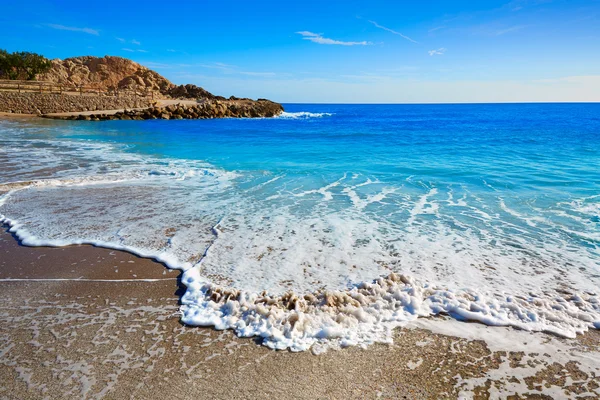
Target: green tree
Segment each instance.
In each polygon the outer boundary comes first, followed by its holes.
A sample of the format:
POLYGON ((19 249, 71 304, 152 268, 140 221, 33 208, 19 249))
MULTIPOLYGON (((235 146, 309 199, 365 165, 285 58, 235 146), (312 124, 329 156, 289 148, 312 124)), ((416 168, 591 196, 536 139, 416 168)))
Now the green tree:
POLYGON ((11 54, 6 51, 7 50, 0 49, 0 78, 2 78, 6 79, 6 78, 10 79, 9 75, 12 69, 12 65, 11 54))
POLYGON ((9 53, 6 51, 0 49, 0 77, 14 80, 17 79, 34 80, 38 74, 46 72, 51 69, 52 65, 51 61, 39 54, 28 52, 19 52, 9 53))

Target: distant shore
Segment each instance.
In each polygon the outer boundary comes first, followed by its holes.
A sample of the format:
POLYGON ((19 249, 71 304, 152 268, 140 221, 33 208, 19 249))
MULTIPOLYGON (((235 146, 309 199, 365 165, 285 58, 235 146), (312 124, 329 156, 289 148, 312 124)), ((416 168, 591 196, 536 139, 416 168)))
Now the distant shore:
POLYGON ((169 270, 158 263, 126 253, 89 246, 72 246, 65 248, 32 248, 22 246, 3 228, 0 234, 0 281, 2 305, 0 332, 3 338, 0 366, 0 396, 5 398, 70 397, 140 398, 155 399, 193 397, 238 399, 245 398, 376 398, 487 398, 488 392, 502 395, 572 397, 578 393, 599 394, 600 362, 594 372, 581 363, 585 358, 600 360, 600 332, 592 331, 574 340, 560 339, 550 335, 438 319, 420 319, 410 327, 396 330, 393 345, 373 345, 364 350, 357 346, 316 356, 309 352, 294 353, 270 350, 251 339, 238 339, 232 332, 182 326, 177 315, 178 299, 184 289, 178 282, 179 271, 169 270), (485 344, 484 338, 502 338, 503 342, 485 344), (460 331, 468 335, 463 339, 448 333, 460 331))

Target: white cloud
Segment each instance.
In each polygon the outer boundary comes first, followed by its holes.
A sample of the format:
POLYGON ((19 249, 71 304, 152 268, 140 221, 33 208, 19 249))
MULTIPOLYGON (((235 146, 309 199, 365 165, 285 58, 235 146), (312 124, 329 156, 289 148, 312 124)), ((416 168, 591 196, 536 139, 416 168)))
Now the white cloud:
POLYGON ((428 51, 428 52, 430 56, 439 55, 443 55, 446 51, 448 49, 444 48, 438 48, 440 49, 436 49, 428 51))
POLYGON ((238 68, 234 65, 228 64, 219 62, 215 62, 214 65, 221 68, 238 68))
POLYGON ((274 72, 261 72, 243 71, 238 72, 243 75, 259 77, 272 77, 276 75, 274 72))
POLYGON ((295 33, 302 35, 304 40, 308 40, 320 44, 331 45, 335 45, 350 46, 359 45, 363 46, 372 44, 371 42, 363 41, 358 42, 348 41, 341 41, 323 37, 322 34, 315 33, 308 31, 300 31, 295 33))
POLYGON ((139 49, 136 50, 128 48, 122 48, 123 51, 132 52, 148 53, 148 51, 147 50, 139 49))
POLYGON ((115 37, 115 39, 122 43, 130 43, 134 45, 140 45, 142 44, 138 41, 134 39, 130 40, 128 40, 124 38, 119 37, 115 37))
POLYGON ((171 69, 173 68, 172 65, 165 64, 161 63, 151 62, 144 62, 144 66, 154 69, 171 69))
POLYGON ((45 25, 53 29, 69 31, 80 32, 98 36, 100 34, 97 30, 89 28, 83 28, 67 26, 62 25, 58 24, 47 24, 45 25))
POLYGON ((219 62, 208 64, 201 64, 198 66, 205 68, 212 69, 216 69, 221 71, 225 74, 233 74, 250 76, 257 77, 273 77, 277 74, 273 72, 266 72, 246 71, 242 70, 238 67, 234 65, 227 64, 219 62))
POLYGON ((300 31, 295 33, 299 34, 303 36, 310 37, 319 37, 323 35, 319 33, 319 34, 308 31, 300 31))
POLYGON ((226 71, 232 70, 232 69, 236 68, 235 66, 217 62, 209 64, 200 64, 201 67, 205 68, 214 69, 218 69, 226 71))
POLYGON ((168 49, 165 51, 170 52, 178 52, 176 50, 172 49, 168 49))
POLYGON ((496 36, 504 35, 504 34, 518 31, 526 27, 523 25, 516 25, 518 26, 513 26, 505 29, 499 30, 496 32, 496 36))
POLYGON ((434 31, 440 30, 446 28, 446 26, 437 26, 439 27, 435 27, 428 30, 429 33, 436 32, 434 31))
POLYGON ((381 25, 374 21, 370 20, 368 22, 372 24, 376 27, 380 29, 382 29, 389 32, 402 37, 403 38, 409 41, 414 43, 418 43, 418 42, 407 36, 401 33, 381 25))

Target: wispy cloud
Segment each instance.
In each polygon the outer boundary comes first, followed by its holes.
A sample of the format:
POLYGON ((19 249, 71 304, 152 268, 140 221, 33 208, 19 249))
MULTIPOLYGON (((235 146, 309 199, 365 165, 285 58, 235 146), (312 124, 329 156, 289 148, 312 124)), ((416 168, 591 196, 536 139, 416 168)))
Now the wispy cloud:
POLYGON ((444 48, 438 48, 440 49, 436 49, 428 51, 429 55, 432 56, 439 55, 443 55, 446 51, 448 49, 444 48))
POLYGON ((401 33, 381 25, 374 21, 370 20, 368 22, 372 24, 376 27, 402 37, 403 38, 409 41, 414 43, 418 43, 418 42, 407 36, 401 33))
POLYGON ((524 25, 516 25, 518 26, 514 26, 504 29, 502 29, 495 32, 496 36, 504 35, 505 34, 518 31, 521 30, 527 26, 524 25))
POLYGON ((148 53, 148 51, 146 50, 141 49, 137 49, 133 50, 135 49, 126 48, 122 48, 121 50, 129 52, 133 52, 148 53))
POLYGON ((174 49, 168 49, 165 51, 169 52, 173 52, 173 53, 178 51, 174 49))
POLYGON ((201 64, 198 66, 205 68, 212 69, 216 69, 221 71, 225 74, 233 74, 249 76, 258 77, 272 77, 278 75, 273 72, 267 72, 247 71, 243 70, 239 67, 232 65, 219 62, 207 64, 201 64))
POLYGON ((308 31, 300 31, 296 33, 302 36, 304 40, 308 40, 318 44, 331 45, 335 45, 350 46, 359 45, 363 46, 367 45, 371 45, 373 43, 366 41, 361 41, 357 42, 353 41, 341 41, 323 37, 321 33, 315 33, 308 31))
POLYGON ((507 9, 513 12, 519 11, 527 7, 530 8, 549 3, 553 0, 514 0, 509 2, 502 7, 503 9, 507 9))
POLYGON ((243 75, 259 77, 271 77, 276 75, 276 73, 272 72, 263 72, 243 71, 239 71, 238 73, 243 75))
POLYGON ((119 37, 115 37, 115 39, 122 43, 130 43, 134 45, 140 45, 142 44, 138 41, 134 39, 130 40, 128 40, 124 38, 119 37))
POLYGON ((171 69, 174 67, 171 65, 162 63, 150 62, 145 62, 144 65, 145 66, 149 68, 158 69, 171 69))
POLYGON ((435 27, 428 30, 428 33, 430 33, 446 28, 446 26, 437 26, 439 27, 435 27))
POLYGON ((57 24, 47 24, 45 25, 53 29, 69 31, 80 32, 98 36, 99 35, 99 31, 97 30, 85 27, 83 28, 68 26, 57 24))
POLYGON ((218 62, 214 62, 216 63, 206 64, 200 64, 201 67, 206 68, 213 69, 228 70, 232 70, 238 67, 235 66, 218 62))

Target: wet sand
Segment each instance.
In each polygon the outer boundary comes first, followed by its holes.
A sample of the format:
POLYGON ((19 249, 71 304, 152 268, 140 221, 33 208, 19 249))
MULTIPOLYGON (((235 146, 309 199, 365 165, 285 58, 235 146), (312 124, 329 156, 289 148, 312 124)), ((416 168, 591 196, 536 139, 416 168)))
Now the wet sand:
POLYGON ((0 233, 0 399, 62 399, 66 398, 147 399, 223 399, 278 398, 318 399, 378 398, 436 399, 445 398, 588 398, 600 398, 600 332, 592 331, 571 341, 553 336, 451 321, 423 319, 395 332, 394 344, 331 350, 321 354, 274 351, 257 344, 256 339, 242 339, 227 331, 182 326, 177 315, 179 296, 182 290, 178 285, 179 271, 169 271, 161 264, 126 253, 88 246, 74 246, 66 248, 30 248, 21 246, 4 228, 0 233))

